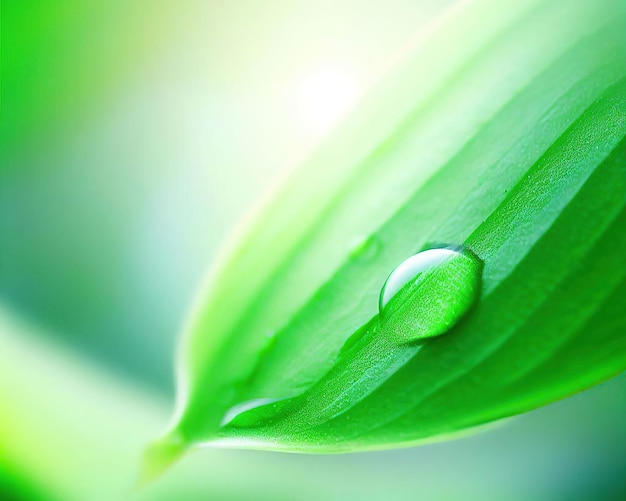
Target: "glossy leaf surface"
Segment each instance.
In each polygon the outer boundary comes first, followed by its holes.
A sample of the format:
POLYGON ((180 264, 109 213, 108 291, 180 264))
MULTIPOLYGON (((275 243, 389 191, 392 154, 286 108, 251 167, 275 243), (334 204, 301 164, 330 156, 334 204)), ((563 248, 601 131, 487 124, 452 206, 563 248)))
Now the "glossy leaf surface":
MULTIPOLYGON (((160 445, 169 453, 204 443, 306 452, 345 452, 402 446, 470 428, 543 405, 606 379, 626 368, 626 69, 625 8, 621 1, 523 1, 507 3, 488 1, 460 2, 418 38, 416 46, 311 158, 294 173, 241 233, 213 272, 189 322, 180 355, 179 400, 173 427, 160 445), (484 263, 482 282, 474 307, 442 336, 415 340, 406 323, 401 329, 406 343, 384 334, 376 302, 386 278, 399 263, 435 241, 464 246, 484 263)), ((426 286, 406 300, 407 312, 437 302, 442 290, 426 286)))

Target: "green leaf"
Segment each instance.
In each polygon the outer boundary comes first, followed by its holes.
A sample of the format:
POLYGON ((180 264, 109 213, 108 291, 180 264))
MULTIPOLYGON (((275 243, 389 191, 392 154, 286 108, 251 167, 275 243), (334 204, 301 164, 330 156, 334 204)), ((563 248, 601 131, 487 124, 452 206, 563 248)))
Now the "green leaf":
POLYGON ((457 432, 543 405, 606 379, 626 368, 626 145, 626 45, 623 35, 626 11, 618 0, 501 2, 488 0, 458 3, 420 37, 417 46, 301 168, 293 174, 227 250, 212 273, 187 326, 179 361, 179 399, 173 427, 157 446, 173 455, 193 445, 210 444, 305 452, 342 452, 397 447, 457 432), (386 329, 376 302, 386 278, 402 261, 434 242, 462 246, 481 260, 485 268, 471 273, 443 271, 425 287, 405 286, 392 301, 397 309, 395 329, 386 329), (420 318, 431 328, 438 297, 444 305, 461 305, 443 336, 428 339, 414 327, 420 318), (473 277, 470 293, 462 297, 466 277, 473 277))

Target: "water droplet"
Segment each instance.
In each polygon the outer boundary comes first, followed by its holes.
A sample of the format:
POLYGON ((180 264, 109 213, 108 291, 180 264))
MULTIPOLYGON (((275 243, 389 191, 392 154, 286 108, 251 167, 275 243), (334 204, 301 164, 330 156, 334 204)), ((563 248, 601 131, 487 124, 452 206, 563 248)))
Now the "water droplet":
POLYGON ((410 341, 442 334, 455 325, 477 300, 480 294, 483 264, 481 260, 471 252, 459 247, 448 246, 423 251, 408 258, 395 268, 386 281, 381 291, 379 302, 380 317, 384 325, 384 330, 403 341, 410 341))
POLYGON ((291 399, 289 398, 256 398, 238 404, 229 409, 223 417, 220 426, 251 427, 270 420, 282 411, 287 405, 291 399))
POLYGON ((369 236, 367 237, 361 237, 353 241, 349 255, 351 258, 356 259, 371 260, 375 258, 380 251, 381 244, 375 236, 369 236))
POLYGON ((240 403, 229 409, 224 416, 220 424, 221 426, 225 426, 232 422, 236 417, 244 413, 256 408, 274 403, 282 399, 274 398, 258 398, 240 403))

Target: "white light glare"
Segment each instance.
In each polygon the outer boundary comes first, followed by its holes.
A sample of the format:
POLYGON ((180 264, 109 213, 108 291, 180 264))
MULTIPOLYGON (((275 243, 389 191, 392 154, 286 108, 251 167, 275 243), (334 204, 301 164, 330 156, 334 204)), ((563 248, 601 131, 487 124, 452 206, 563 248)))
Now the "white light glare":
POLYGON ((336 124, 341 117, 346 114, 356 101, 357 97, 357 90, 354 79, 348 72, 333 68, 323 68, 304 74, 300 80, 297 90, 297 106, 299 115, 312 128, 318 132, 326 131, 336 124))

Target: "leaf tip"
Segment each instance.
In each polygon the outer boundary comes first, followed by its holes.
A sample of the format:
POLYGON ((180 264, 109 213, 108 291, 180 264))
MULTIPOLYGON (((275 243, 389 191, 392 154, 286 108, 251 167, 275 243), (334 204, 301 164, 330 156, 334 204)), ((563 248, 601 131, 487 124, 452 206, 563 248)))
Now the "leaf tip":
POLYGON ((184 441, 182 436, 176 432, 170 432, 147 447, 143 455, 139 475, 134 490, 138 490, 155 480, 173 465, 177 460, 181 458, 188 448, 188 444, 184 441))

